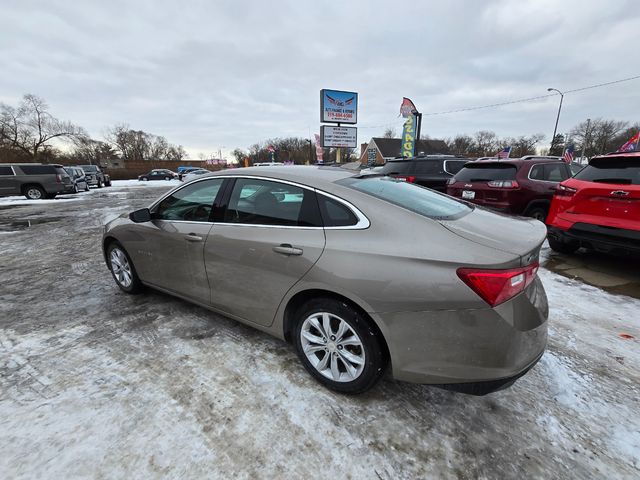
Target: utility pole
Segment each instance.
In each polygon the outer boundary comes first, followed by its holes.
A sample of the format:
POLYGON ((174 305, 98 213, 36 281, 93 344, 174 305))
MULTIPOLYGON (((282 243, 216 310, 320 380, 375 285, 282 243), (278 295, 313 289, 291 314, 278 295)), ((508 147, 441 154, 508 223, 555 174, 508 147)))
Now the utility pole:
POLYGON ((591 120, 589 117, 587 120, 587 124, 585 132, 585 136, 583 140, 583 142, 581 154, 581 162, 584 157, 587 140, 588 139, 590 126, 591 120))
POLYGON ((309 139, 305 140, 309 143, 309 164, 312 164, 313 162, 312 146, 312 142, 311 139, 309 139))
POLYGON ((559 119, 561 111, 564 93, 557 89, 553 88, 548 88, 547 91, 554 91, 561 95, 556 121, 552 138, 551 143, 553 145, 556 135, 559 119))

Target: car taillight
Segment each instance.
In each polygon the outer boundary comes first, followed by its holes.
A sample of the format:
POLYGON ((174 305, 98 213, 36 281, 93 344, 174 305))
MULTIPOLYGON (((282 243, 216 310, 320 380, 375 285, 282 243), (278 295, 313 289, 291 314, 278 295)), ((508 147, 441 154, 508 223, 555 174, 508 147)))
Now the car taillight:
POLYGON ((496 188, 503 188, 512 189, 519 188, 519 185, 517 181, 513 180, 498 180, 496 181, 492 181, 488 182, 488 186, 496 188))
POLYGON ((60 174, 56 174, 56 182, 58 183, 62 183, 62 176, 60 174))
POLYGON ((558 196, 573 196, 577 191, 577 189, 559 184, 556 188, 555 195, 558 196))
POLYGON ((458 277, 484 300, 493 307, 505 302, 523 291, 528 286, 532 283, 536 276, 540 264, 536 262, 525 267, 505 270, 492 270, 468 268, 461 268, 457 270, 458 277))
POLYGON ((416 177, 414 176, 398 176, 397 179, 403 181, 405 181, 409 183, 414 183, 416 177))

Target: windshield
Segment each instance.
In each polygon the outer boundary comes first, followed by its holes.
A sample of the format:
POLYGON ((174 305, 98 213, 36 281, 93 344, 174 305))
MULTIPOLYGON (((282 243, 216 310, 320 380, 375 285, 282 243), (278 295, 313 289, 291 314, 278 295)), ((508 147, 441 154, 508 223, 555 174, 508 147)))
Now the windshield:
POLYGON ((418 185, 402 181, 389 177, 348 178, 336 182, 386 201, 421 215, 434 219, 442 220, 459 218, 472 211, 472 207, 455 199, 418 185))
POLYGON ((627 184, 640 185, 640 158, 603 158, 593 159, 590 163, 573 177, 579 180, 613 184, 627 184))
POLYGON ((455 181, 468 182, 478 182, 498 180, 515 180, 517 170, 515 166, 511 164, 491 163, 475 163, 467 165, 458 172, 454 177, 455 181))

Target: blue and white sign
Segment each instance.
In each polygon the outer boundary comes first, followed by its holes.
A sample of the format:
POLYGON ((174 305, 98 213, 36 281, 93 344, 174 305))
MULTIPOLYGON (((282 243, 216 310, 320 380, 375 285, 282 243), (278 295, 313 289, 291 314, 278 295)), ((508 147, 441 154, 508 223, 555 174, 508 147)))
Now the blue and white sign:
POLYGON ((322 123, 332 123, 357 124, 357 116, 358 94, 354 92, 339 91, 335 90, 322 89, 320 92, 321 120, 322 123))

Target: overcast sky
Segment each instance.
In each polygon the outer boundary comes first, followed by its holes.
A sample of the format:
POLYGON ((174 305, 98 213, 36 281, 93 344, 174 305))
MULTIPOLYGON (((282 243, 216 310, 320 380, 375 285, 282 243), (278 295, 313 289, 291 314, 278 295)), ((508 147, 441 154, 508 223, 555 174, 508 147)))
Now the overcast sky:
MULTIPOLYGON (((402 122, 397 116, 402 97, 410 97, 424 114, 547 94, 547 86, 566 90, 640 74, 640 11, 637 1, 553 0, 519 1, 301 1, 120 1, 0 0, 0 101, 14 105, 25 92, 46 98, 54 115, 75 122, 98 138, 113 124, 125 122, 134 128, 165 136, 170 142, 182 144, 191 155, 245 147, 271 137, 308 136, 319 130, 319 89, 325 88, 359 91, 358 140, 364 142, 393 126, 399 134, 402 122)), ((438 139, 488 128, 503 137, 543 132, 550 141, 558 103, 556 98, 470 112, 424 117, 422 132, 438 139)), ((617 85, 566 95, 558 132, 564 132, 589 117, 639 121, 640 79, 617 85)))

